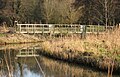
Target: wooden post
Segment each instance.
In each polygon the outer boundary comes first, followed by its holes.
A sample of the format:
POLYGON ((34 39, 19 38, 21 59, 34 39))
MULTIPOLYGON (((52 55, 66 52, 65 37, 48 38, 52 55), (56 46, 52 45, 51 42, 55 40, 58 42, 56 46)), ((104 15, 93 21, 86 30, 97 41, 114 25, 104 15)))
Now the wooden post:
POLYGON ((21 25, 19 25, 19 33, 21 33, 21 25))
POLYGON ((27 25, 27 31, 29 35, 29 25, 27 25))
POLYGON ((14 23, 15 31, 17 31, 18 27, 17 23, 18 25, 18 22, 16 20, 14 23))
POLYGON ((82 34, 83 31, 83 25, 80 25, 80 30, 82 34))
POLYGON ((81 37, 82 39, 86 39, 86 35, 87 25, 81 25, 83 30, 81 34, 81 37))
POLYGON ((76 26, 77 25, 74 25, 75 27, 75 33, 77 33, 77 30, 76 29, 77 29, 76 26))
POLYGON ((33 26, 35 25, 32 25, 32 30, 31 31, 34 35, 34 27, 33 26))
POLYGON ((62 28, 63 30, 62 25, 60 25, 61 29, 60 27, 61 31, 60 29, 61 39, 62 37, 62 28))
POLYGON ((49 26, 50 34, 50 39, 52 36, 53 30, 53 26, 52 28, 53 25, 47 25, 49 26))
POLYGON ((100 27, 99 29, 99 23, 97 26, 97 36, 99 35, 99 31, 100 27))
POLYGON ((55 36, 55 25, 52 25, 53 32, 54 38, 55 36))
POLYGON ((72 33, 71 31, 72 35, 73 33, 73 29, 71 24, 70 23, 72 33))
POLYGON ((34 27, 34 35, 36 33, 36 29, 37 29, 35 24, 34 27))
POLYGON ((92 32, 91 25, 90 26, 90 34, 92 32))
POLYGON ((94 31, 94 25, 92 25, 91 28, 92 30, 92 34, 94 31))
POLYGON ((34 35, 34 27, 33 26, 35 25, 32 25, 32 31, 34 35))
POLYGON ((42 25, 42 35, 44 35, 44 25, 42 25))

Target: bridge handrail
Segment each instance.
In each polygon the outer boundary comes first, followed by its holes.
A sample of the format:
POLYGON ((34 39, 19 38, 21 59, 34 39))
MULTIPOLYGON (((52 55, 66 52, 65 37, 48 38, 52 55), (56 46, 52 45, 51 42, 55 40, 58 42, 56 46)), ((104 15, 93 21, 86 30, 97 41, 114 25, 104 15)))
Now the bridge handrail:
MULTIPOLYGON (((75 33, 83 33, 81 32, 85 31, 89 33, 91 32, 92 33, 96 32, 94 33, 99 32, 104 32, 105 30, 105 26, 97 25, 87 25, 73 24, 21 24, 17 23, 16 26, 17 24, 17 29, 16 30, 20 32, 18 33, 47 33, 54 32, 58 33, 63 32, 64 33, 65 32, 70 33, 68 32, 72 33, 70 32, 75 33), (86 27, 87 27, 86 30, 82 30, 86 27)), ((112 28, 114 27, 108 26, 108 28, 112 28)))

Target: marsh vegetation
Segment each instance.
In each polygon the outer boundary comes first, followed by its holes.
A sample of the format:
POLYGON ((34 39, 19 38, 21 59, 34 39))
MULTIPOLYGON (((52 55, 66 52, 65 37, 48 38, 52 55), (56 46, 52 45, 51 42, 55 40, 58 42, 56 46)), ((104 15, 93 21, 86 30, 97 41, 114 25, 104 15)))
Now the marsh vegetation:
POLYGON ((42 43, 42 49, 44 54, 51 57, 58 59, 67 61, 72 62, 79 63, 77 64, 81 63, 85 64, 89 66, 89 65, 93 67, 95 66, 95 67, 103 70, 107 70, 109 74, 113 75, 112 74, 113 72, 120 71, 119 63, 120 61, 120 53, 119 55, 120 49, 120 28, 118 28, 112 32, 109 31, 107 32, 103 35, 96 35, 92 34, 87 36, 86 39, 80 39, 80 37, 76 36, 67 37, 63 37, 58 39, 55 38, 50 40, 51 41, 46 41, 42 43))
MULTIPOLYGON (((81 65, 77 65, 73 63, 68 63, 63 61, 57 60, 55 60, 51 58, 45 57, 38 53, 42 50, 41 49, 41 44, 35 43, 37 44, 23 44, 19 45, 19 44, 15 46, 14 45, 10 45, 2 46, 2 48, 4 49, 0 50, 0 76, 3 77, 59 77, 57 76, 66 77, 84 77, 82 76, 97 77, 95 76, 100 77, 106 77, 108 76, 106 72, 102 72, 98 70, 81 65), (38 56, 34 56, 34 55, 30 57, 21 57, 16 55, 19 55, 21 50, 23 51, 21 52, 26 52, 27 49, 27 51, 28 52, 29 52, 28 50, 31 50, 32 47, 40 47, 39 49, 35 49, 34 53, 36 51, 37 53, 35 53, 40 55, 38 56), (36 60, 37 58, 37 62, 36 60), (40 70, 42 69, 42 71, 40 70), (41 69, 40 68, 41 66, 41 69)), ((119 75, 112 75, 112 77, 119 77, 119 75)), ((23 54, 22 54, 20 55, 25 55, 23 54)), ((29 54, 27 53, 27 55, 29 54)))

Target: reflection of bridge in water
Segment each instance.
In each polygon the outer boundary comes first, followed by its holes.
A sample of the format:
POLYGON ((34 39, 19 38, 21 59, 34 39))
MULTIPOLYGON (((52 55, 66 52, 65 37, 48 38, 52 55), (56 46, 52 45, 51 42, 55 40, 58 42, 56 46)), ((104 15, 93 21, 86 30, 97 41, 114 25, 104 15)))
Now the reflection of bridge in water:
POLYGON ((15 56, 18 57, 36 57, 40 55, 37 54, 37 50, 41 48, 39 47, 30 47, 32 48, 27 48, 19 49, 19 51, 17 55, 15 56))
MULTIPOLYGON (((38 63, 36 62, 36 58, 38 62, 39 58, 39 54, 37 52, 39 51, 40 47, 38 44, 30 45, 32 44, 28 45, 25 45, 27 46, 20 44, 23 46, 16 47, 16 48, 12 46, 13 47, 6 46, 8 45, 1 47, 0 48, 0 77, 5 77, 3 76, 11 77, 16 76, 16 77, 20 76, 18 77, 23 77, 27 74, 29 75, 30 72, 30 77, 33 72, 31 71, 36 71, 34 70, 40 71, 39 73, 41 73, 40 75, 38 75, 40 77, 42 76, 42 74, 41 72, 38 67, 37 68, 38 63), (17 74, 18 72, 19 74, 19 75, 17 74)), ((33 77, 37 77, 33 75, 32 76, 33 77)), ((33 74, 35 74, 36 75, 36 73, 33 74)))
MULTIPOLYGON (((0 51, 3 51, 1 52, 6 51, 14 51, 12 52, 16 51, 15 54, 16 57, 30 57, 39 56, 37 53, 37 51, 41 49, 40 44, 38 43, 34 44, 23 44, 9 45, 1 46, 0 49, 0 51)), ((5 53, 0 53, 0 54, 4 54, 5 53)), ((0 60, 1 62, 1 58, 0 60)))
MULTIPOLYGON (((15 54, 11 57, 21 58, 32 57, 37 57, 40 55, 36 52, 41 48, 37 46, 33 47, 35 46, 31 46, 31 48, 29 45, 28 47, 18 48, 20 49, 11 49, 13 48, 9 49, 10 48, 6 49, 5 48, 7 47, 1 47, 0 50, 1 54, 0 52, 1 56, 0 54, 0 67, 2 67, 5 63, 5 57, 9 54, 8 53, 14 53, 14 50, 15 50, 15 54), (7 51, 7 55, 5 52, 7 51), (4 56, 5 54, 6 56, 4 56)), ((10 55, 9 56, 10 58, 10 55)), ((7 59, 6 60, 7 62, 7 59)))

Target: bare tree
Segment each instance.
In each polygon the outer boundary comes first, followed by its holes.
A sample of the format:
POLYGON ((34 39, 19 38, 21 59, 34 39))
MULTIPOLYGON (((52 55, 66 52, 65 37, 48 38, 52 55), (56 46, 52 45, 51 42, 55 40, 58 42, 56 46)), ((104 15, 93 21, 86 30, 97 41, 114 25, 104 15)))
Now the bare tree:
POLYGON ((34 20, 34 10, 37 3, 37 0, 21 0, 21 4, 20 4, 18 16, 18 20, 23 22, 30 21, 34 20))
POLYGON ((8 0, 10 1, 5 0, 1 0, 0 3, 0 9, 1 7, 0 13, 2 14, 4 21, 5 22, 6 22, 10 24, 12 24, 12 19, 14 12, 13 11, 12 4, 13 6, 12 2, 13 4, 13 0, 8 0))
POLYGON ((44 0, 43 3, 42 11, 43 17, 44 20, 45 18, 46 23, 50 23, 51 20, 54 14, 54 9, 56 8, 55 5, 56 0, 44 0))
POLYGON ((75 0, 65 0, 63 1, 62 2, 62 6, 59 8, 62 8, 62 10, 60 10, 61 16, 62 14, 63 20, 67 23, 72 23, 70 24, 75 23, 76 23, 81 16, 82 16, 82 12, 83 6, 79 7, 80 8, 75 8, 74 4, 75 2, 75 0))
POLYGON ((75 8, 74 5, 75 0, 44 0, 43 5, 43 14, 44 18, 46 21, 46 23, 52 23, 50 22, 55 23, 76 23, 82 14, 82 10, 83 6, 78 8, 75 8))
POLYGON ((106 30, 107 28, 108 27, 106 26, 111 25, 112 22, 112 26, 115 22, 115 12, 119 11, 117 10, 118 6, 117 8, 118 5, 116 5, 116 0, 96 0, 98 1, 94 0, 93 0, 94 4, 93 6, 93 10, 96 11, 96 15, 95 19, 96 19, 101 22, 105 24, 106 30))

